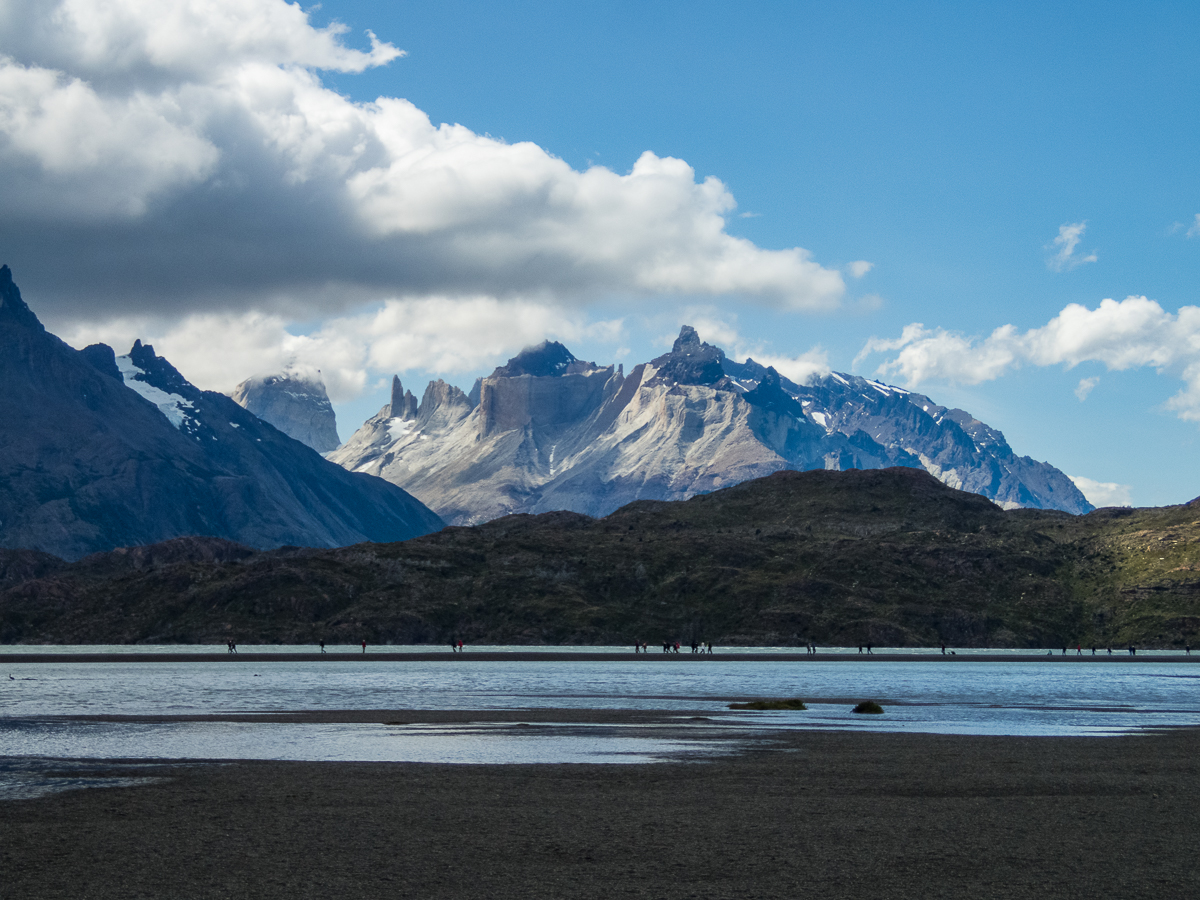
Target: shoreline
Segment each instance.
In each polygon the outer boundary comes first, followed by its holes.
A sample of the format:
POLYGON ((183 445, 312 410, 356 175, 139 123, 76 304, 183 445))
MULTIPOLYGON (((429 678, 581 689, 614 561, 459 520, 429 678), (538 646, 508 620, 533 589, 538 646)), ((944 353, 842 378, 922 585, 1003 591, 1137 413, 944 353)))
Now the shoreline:
POLYGON ((363 653, 280 652, 276 653, 171 652, 81 653, 0 653, 0 664, 37 663, 108 663, 131 662, 160 663, 201 662, 252 663, 293 662, 461 662, 472 660, 479 662, 625 662, 679 664, 690 660, 699 664, 716 661, 737 662, 936 662, 947 664, 971 662, 1072 663, 1097 662, 1114 663, 1200 663, 1200 653, 1145 656, 1130 656, 1125 652, 1108 654, 1010 654, 966 653, 959 655, 932 653, 771 653, 730 651, 707 654, 649 652, 644 654, 620 652, 506 651, 468 650, 459 653, 370 651, 363 653))

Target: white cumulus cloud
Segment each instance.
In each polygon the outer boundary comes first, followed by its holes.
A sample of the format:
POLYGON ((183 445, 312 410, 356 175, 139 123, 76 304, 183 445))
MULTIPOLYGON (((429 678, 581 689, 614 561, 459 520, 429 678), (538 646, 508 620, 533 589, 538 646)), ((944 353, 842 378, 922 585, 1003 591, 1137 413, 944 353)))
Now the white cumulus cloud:
POLYGON ((97 342, 107 343, 123 354, 136 338, 153 345, 158 354, 167 358, 191 381, 207 389, 227 392, 247 377, 299 367, 320 370, 331 399, 340 403, 354 398, 368 386, 374 373, 391 374, 419 370, 453 375, 507 359, 526 346, 548 339, 578 340, 584 337, 615 342, 623 335, 620 320, 585 322, 578 313, 531 301, 502 301, 490 296, 393 298, 368 311, 326 319, 316 331, 294 335, 283 317, 262 313, 198 313, 179 320, 133 317, 111 320, 99 326, 85 324, 61 333, 65 341, 78 348, 97 342))
POLYGON ((325 315, 386 296, 538 298, 550 304, 579 304, 600 296, 735 295, 787 310, 821 310, 838 305, 845 291, 844 277, 800 248, 769 250, 726 232, 737 205, 727 186, 715 177, 701 177, 684 161, 645 151, 625 173, 594 165, 581 172, 529 141, 509 143, 456 124, 437 124, 405 98, 355 102, 323 85, 322 71, 355 72, 397 61, 403 51, 369 33, 366 51, 346 46, 345 27, 315 28, 300 5, 271 0, 0 0, 0 238, 18 277, 31 270, 57 310, 101 319, 155 306, 187 315, 253 307, 286 315, 325 315))
POLYGON ((1101 482, 1081 476, 1068 476, 1075 485, 1084 495, 1090 503, 1097 507, 1128 507, 1132 505, 1131 486, 1110 482, 1101 482))
MULTIPOLYGON (((1022 365, 1073 367, 1085 362, 1100 362, 1111 372, 1146 367, 1181 378, 1185 386, 1166 403, 1183 419, 1200 421, 1200 307, 1186 306, 1172 314, 1144 296, 1131 296, 1120 302, 1105 298, 1095 310, 1078 304, 1070 304, 1044 326, 1021 332, 1013 325, 1000 326, 984 339, 914 324, 905 327, 897 339, 870 338, 855 361, 856 365, 873 354, 882 353, 888 356, 878 367, 878 374, 896 376, 910 387, 930 380, 972 384, 993 380, 1022 365)), ((1076 391, 1084 396, 1094 385, 1085 387, 1086 378, 1076 391)))

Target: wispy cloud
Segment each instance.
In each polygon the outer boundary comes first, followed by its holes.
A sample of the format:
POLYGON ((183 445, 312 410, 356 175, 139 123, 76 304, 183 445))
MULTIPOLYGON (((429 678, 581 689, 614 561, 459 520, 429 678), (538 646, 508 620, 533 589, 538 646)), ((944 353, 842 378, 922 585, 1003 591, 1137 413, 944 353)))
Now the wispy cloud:
MULTIPOLYGON (((1021 332, 1013 325, 1000 326, 984 339, 914 323, 905 327, 898 338, 868 340, 855 361, 856 366, 874 354, 889 354, 877 370, 878 374, 895 376, 911 387, 933 380, 972 384, 993 380, 1023 365, 1043 366, 1062 365, 1070 368, 1088 361, 1103 363, 1110 372, 1147 367, 1180 378, 1185 386, 1166 403, 1184 420, 1200 421, 1200 307, 1184 306, 1173 315, 1148 298, 1133 295, 1120 302, 1105 298, 1096 310, 1071 303, 1044 326, 1021 332)), ((1084 378, 1075 392, 1082 400, 1095 385, 1084 378)))
POLYGON ((1077 399, 1081 402, 1085 400, 1094 388, 1098 385, 1100 379, 1097 375, 1096 377, 1081 378, 1074 392, 1077 399))
POLYGON ((850 263, 846 266, 846 270, 853 278, 858 279, 863 277, 874 268, 874 264, 868 261, 862 260, 858 260, 850 263))
POLYGON ((1191 238, 1200 236, 1200 213, 1197 213, 1192 224, 1188 229, 1186 233, 1187 238, 1191 238))
POLYGON ((1086 229, 1086 220, 1076 223, 1060 225, 1058 235, 1051 243, 1046 245, 1046 249, 1054 251, 1053 255, 1047 258, 1046 264, 1051 270, 1059 272, 1074 269, 1081 265, 1098 261, 1098 257, 1095 251, 1086 255, 1076 255, 1076 250, 1086 229))

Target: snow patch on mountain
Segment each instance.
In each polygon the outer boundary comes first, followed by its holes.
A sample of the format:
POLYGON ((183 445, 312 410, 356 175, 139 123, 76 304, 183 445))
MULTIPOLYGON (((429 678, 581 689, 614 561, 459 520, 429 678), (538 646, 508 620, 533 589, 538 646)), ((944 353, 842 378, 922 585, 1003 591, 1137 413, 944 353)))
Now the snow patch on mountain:
POLYGON ((415 422, 411 420, 406 420, 392 417, 387 423, 388 437, 390 442, 394 443, 400 440, 412 432, 415 426, 415 422))
POLYGON ((193 421, 189 411, 195 408, 193 403, 180 395, 164 391, 146 382, 147 373, 132 362, 129 355, 116 357, 116 363, 125 385, 156 406, 163 415, 178 429, 182 431, 189 430, 186 426, 193 421))

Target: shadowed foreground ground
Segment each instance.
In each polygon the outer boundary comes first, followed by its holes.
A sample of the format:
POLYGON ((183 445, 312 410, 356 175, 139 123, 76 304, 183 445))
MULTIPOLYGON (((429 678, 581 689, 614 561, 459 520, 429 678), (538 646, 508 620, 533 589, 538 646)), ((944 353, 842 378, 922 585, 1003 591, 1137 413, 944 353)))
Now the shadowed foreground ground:
POLYGON ((80 791, 0 805, 0 897, 537 898, 896 898, 1063 897, 1180 898, 1200 896, 1200 730, 1157 735, 1116 738, 1003 738, 881 734, 793 734, 770 748, 712 762, 646 765, 496 766, 253 762, 180 766, 166 782, 141 787, 80 791))

